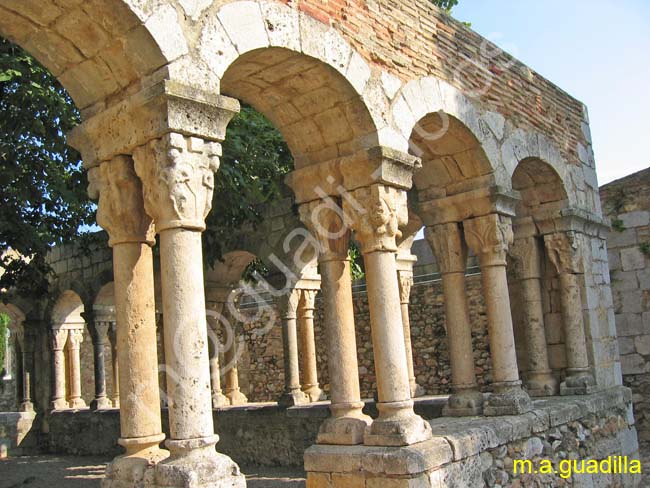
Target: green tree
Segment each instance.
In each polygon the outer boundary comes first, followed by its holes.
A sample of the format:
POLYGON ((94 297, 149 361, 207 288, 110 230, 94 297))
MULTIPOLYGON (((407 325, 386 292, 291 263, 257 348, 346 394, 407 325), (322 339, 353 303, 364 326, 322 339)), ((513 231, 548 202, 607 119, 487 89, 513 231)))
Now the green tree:
POLYGON ((66 145, 65 134, 79 121, 79 114, 67 93, 51 74, 23 50, 0 37, 0 189, 0 250, 11 249, 23 256, 31 258, 29 263, 8 254, 3 254, 2 263, 5 272, 0 279, 0 288, 7 288, 17 283, 29 284, 29 291, 39 294, 45 285, 44 275, 50 270, 43 259, 50 246, 66 241, 78 234, 81 226, 93 223, 93 207, 86 195, 86 179, 78 153, 66 145))
POLYGON ((432 3, 442 9, 448 12, 449 13, 451 13, 452 9, 459 3, 459 0, 431 0, 432 3))

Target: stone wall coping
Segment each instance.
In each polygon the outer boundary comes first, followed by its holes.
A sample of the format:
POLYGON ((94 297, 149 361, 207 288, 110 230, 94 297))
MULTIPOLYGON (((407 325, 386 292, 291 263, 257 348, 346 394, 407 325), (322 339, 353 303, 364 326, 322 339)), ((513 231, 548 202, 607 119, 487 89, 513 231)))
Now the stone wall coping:
POLYGON ((628 409, 632 396, 630 389, 618 386, 613 388, 588 395, 567 397, 555 397, 534 400, 534 408, 531 412, 518 416, 457 418, 441 417, 430 421, 434 437, 430 440, 407 447, 331 446, 317 445, 310 447, 305 454, 305 469, 309 472, 364 472, 385 475, 412 475, 433 470, 451 462, 459 461, 511 442, 527 438, 548 430, 605 410, 615 408, 628 409))

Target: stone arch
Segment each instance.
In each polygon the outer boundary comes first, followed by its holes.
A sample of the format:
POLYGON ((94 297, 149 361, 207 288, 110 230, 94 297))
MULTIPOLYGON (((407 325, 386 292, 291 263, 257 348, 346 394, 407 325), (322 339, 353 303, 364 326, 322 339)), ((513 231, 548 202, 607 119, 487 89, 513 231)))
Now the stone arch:
POLYGON ((220 80, 222 93, 245 101, 267 116, 282 132, 292 151, 298 168, 307 165, 354 153, 358 150, 380 145, 395 146, 395 138, 390 137, 386 117, 387 102, 381 91, 371 80, 371 69, 364 59, 350 47, 338 32, 304 13, 278 3, 239 1, 224 5, 204 28, 199 45, 199 52, 203 60, 220 80))
POLYGON ((82 110, 119 92, 188 51, 175 10, 171 5, 159 5, 160 2, 142 2, 135 0, 74 1, 36 0, 7 0, 0 7, 0 35, 4 36, 21 46, 33 55, 55 76, 68 91, 78 107, 82 110))
POLYGON ((560 216, 560 211, 568 206, 568 193, 565 184, 555 167, 536 157, 528 157, 521 160, 512 174, 512 188, 519 192, 521 198, 516 210, 518 218, 529 217, 544 219, 560 216))
POLYGON ((112 281, 102 286, 95 298, 93 304, 93 312, 95 316, 99 315, 104 316, 115 317, 114 285, 112 281))
POLYGON ((83 328, 85 321, 82 315, 84 312, 84 305, 80 296, 75 292, 71 290, 65 290, 59 297, 53 306, 51 314, 52 328, 55 329, 70 326, 78 328, 83 328))

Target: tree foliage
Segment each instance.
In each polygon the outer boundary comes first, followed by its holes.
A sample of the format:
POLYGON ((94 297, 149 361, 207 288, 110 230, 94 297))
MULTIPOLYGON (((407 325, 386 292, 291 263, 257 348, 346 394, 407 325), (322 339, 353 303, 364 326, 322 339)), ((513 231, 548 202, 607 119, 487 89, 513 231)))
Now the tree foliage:
POLYGON ((22 256, 32 258, 29 264, 21 259, 13 259, 10 254, 3 254, 4 275, 0 278, 0 288, 6 288, 18 282, 29 284, 29 290, 36 293, 46 284, 42 276, 49 270, 43 258, 49 247, 78 235, 80 226, 93 223, 93 207, 86 194, 86 177, 81 165, 79 153, 66 145, 65 134, 78 123, 79 115, 68 94, 51 74, 22 49, 0 37, 0 189, 0 250, 11 249, 22 256))
POLYGON ((442 9, 450 13, 455 6, 459 4, 459 0, 431 0, 432 3, 442 9))

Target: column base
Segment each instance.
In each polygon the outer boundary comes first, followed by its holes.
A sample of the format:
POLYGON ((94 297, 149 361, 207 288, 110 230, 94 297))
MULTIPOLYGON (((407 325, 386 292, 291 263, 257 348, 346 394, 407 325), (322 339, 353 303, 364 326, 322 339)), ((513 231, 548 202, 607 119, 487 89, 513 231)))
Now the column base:
POLYGON ((317 385, 313 385, 304 389, 303 392, 309 397, 309 401, 313 403, 314 402, 322 401, 327 400, 327 396, 323 390, 317 385))
POLYGON ((230 405, 235 406, 244 405, 248 403, 248 398, 238 389, 226 393, 225 395, 228 400, 230 405))
POLYGON ((127 449, 127 454, 116 458, 107 466, 106 475, 101 484, 101 488, 132 488, 151 487, 155 486, 154 475, 155 465, 168 457, 170 452, 159 448, 158 444, 164 440, 164 433, 146 438, 121 439, 117 442, 127 449), (130 454, 129 451, 137 451, 130 454))
POLYGON ((307 404, 310 402, 308 397, 305 393, 298 389, 299 390, 293 390, 288 392, 284 392, 278 401, 278 406, 286 408, 294 406, 307 404))
POLYGON ((410 386, 411 388, 411 394, 412 398, 418 398, 424 396, 426 393, 425 389, 413 381, 410 386))
POLYGON ((119 409, 120 407, 120 402, 119 398, 117 399, 113 399, 112 401, 112 405, 114 409, 119 409))
POLYGON ((51 402, 50 407, 51 410, 66 410, 70 408, 69 404, 66 400, 61 398, 62 399, 56 399, 51 402))
POLYGON ((22 412, 34 412, 34 406, 32 402, 30 401, 25 401, 20 404, 19 411, 22 412))
POLYGON ((74 398, 76 399, 71 399, 69 402, 69 408, 72 409, 82 409, 87 408, 87 406, 85 402, 82 398, 74 398))
POLYGON ((357 403, 331 405, 330 408, 333 416, 327 419, 322 423, 316 440, 317 444, 346 445, 356 445, 363 444, 366 431, 372 423, 372 419, 368 416, 362 413, 364 403, 361 402, 357 403))
POLYGON ((168 440, 165 445, 171 450, 171 456, 155 466, 155 488, 246 488, 245 478, 238 466, 230 457, 215 452, 215 445, 218 440, 218 435, 198 439, 182 440, 168 440))
POLYGON ((230 400, 222 393, 217 393, 212 395, 212 404, 213 408, 219 408, 230 405, 230 400))
POLYGON ((478 391, 475 385, 472 389, 461 389, 450 396, 447 403, 443 408, 442 415, 445 416, 454 417, 477 416, 483 413, 484 398, 482 393, 478 391))
POLYGON ((525 391, 521 389, 521 381, 504 384, 494 384, 496 392, 490 395, 485 402, 484 407, 484 415, 489 416, 500 416, 517 415, 525 413, 532 409, 532 403, 529 396, 525 391))
POLYGON ((597 389, 593 376, 588 372, 579 372, 569 375, 560 386, 560 393, 562 396, 583 395, 594 393, 597 389))
POLYGON ((101 398, 96 398, 91 402, 90 406, 91 410, 101 410, 108 409, 112 408, 112 402, 106 397, 99 397, 101 398))
POLYGON ((525 383, 526 390, 531 397, 537 397, 554 396, 558 394, 559 390, 559 385, 557 379, 553 376, 551 371, 546 372, 541 372, 529 373, 525 383))
POLYGON ((432 434, 430 424, 422 418, 414 413, 412 400, 401 402, 378 403, 379 416, 370 426, 365 433, 364 444, 368 446, 406 446, 421 442, 431 438, 432 434))

